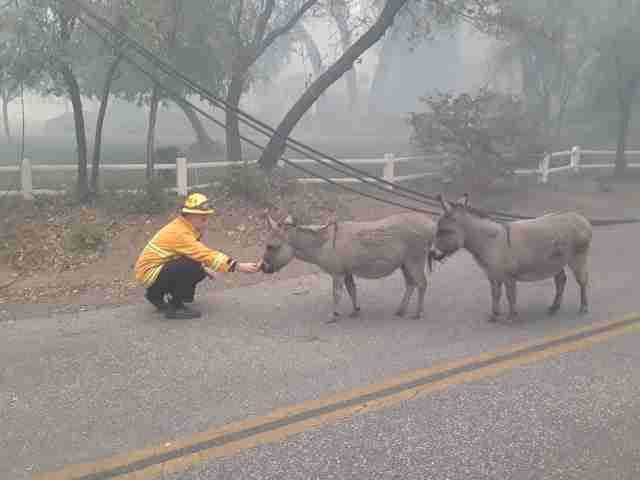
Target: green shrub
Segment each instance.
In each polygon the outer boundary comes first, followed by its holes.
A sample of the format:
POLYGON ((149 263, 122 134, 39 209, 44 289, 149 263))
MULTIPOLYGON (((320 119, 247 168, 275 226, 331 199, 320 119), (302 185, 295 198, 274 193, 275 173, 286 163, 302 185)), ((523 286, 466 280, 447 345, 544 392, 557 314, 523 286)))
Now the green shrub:
POLYGON ((14 257, 17 251, 17 243, 15 235, 8 234, 0 236, 0 263, 9 263, 10 259, 14 257))
MULTIPOLYGON (((156 149, 155 154, 155 158, 156 164, 175 164, 180 151, 178 147, 174 145, 161 147, 156 149)), ((156 175, 165 183, 167 184, 171 183, 175 185, 176 179, 176 170, 167 170, 161 169, 156 171, 156 175)))
POLYGON ((4 214, 12 211, 20 207, 20 203, 23 201, 20 197, 13 195, 0 195, 0 214, 3 214, 2 217, 4 217, 4 214))
POLYGON ((223 175, 220 187, 223 193, 233 197, 243 197, 248 200, 254 201, 258 203, 268 203, 272 195, 273 189, 267 174, 255 165, 250 165, 242 163, 238 163, 227 168, 223 175))
POLYGON ((80 252, 90 251, 95 252, 106 243, 106 231, 103 226, 96 224, 76 224, 71 226, 70 230, 66 233, 64 241, 64 246, 66 250, 80 252))
POLYGON ((463 93, 459 95, 442 94, 419 99, 426 105, 425 112, 410 114, 409 123, 413 128, 412 142, 426 153, 447 154, 447 160, 443 167, 445 174, 455 181, 460 181, 474 189, 482 190, 492 186, 497 179, 512 176, 514 166, 511 158, 541 157, 550 141, 545 134, 544 124, 536 113, 527 111, 525 103, 519 97, 490 91, 484 87, 475 94, 463 93))
POLYGON ((163 214, 176 207, 177 198, 175 194, 167 190, 166 186, 163 181, 155 180, 147 184, 143 190, 133 191, 129 191, 107 190, 100 196, 99 203, 108 211, 120 213, 137 214, 163 214))

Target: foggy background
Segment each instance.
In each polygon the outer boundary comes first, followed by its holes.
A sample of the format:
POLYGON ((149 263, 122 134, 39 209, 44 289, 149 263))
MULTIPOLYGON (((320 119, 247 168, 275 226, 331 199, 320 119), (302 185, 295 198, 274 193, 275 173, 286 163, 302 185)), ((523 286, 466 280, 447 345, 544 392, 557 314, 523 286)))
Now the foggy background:
MULTIPOLYGON (((327 111, 320 116, 314 107, 305 116, 293 132, 296 137, 311 141, 328 137, 383 136, 405 150, 412 150, 408 140, 412 129, 406 122, 409 112, 420 110, 418 98, 431 93, 468 91, 489 83, 504 88, 518 90, 518 77, 492 74, 491 53, 496 41, 464 24, 454 31, 440 32, 433 39, 412 44, 402 35, 392 43, 392 60, 383 81, 372 92, 372 85, 381 47, 377 45, 366 52, 356 66, 359 92, 359 112, 349 110, 345 76, 329 88, 325 94, 327 111)), ((312 68, 307 56, 296 52, 291 55, 289 62, 275 77, 256 82, 242 98, 241 108, 275 127, 308 85, 312 68)), ((25 134, 27 138, 40 137, 54 137, 74 144, 74 128, 72 108, 68 98, 35 95, 27 93, 24 99, 25 134)), ((107 150, 109 140, 130 143, 144 143, 148 121, 148 108, 113 97, 110 101, 103 133, 107 150)), ((175 144, 185 148, 196 139, 185 116, 174 104, 165 102, 159 110, 156 146, 175 144)), ((329 31, 326 21, 318 21, 308 27, 324 56, 325 65, 330 64, 340 53, 336 34, 329 31)), ((99 101, 83 98, 88 141, 92 144, 99 101)), ((13 135, 16 140, 20 140, 22 125, 21 99, 11 102, 9 113, 13 135)), ((224 131, 203 117, 203 125, 214 140, 224 143, 224 131)), ((190 101, 224 121, 223 112, 192 97, 190 101)), ((254 137, 265 142, 264 137, 256 133, 254 137)), ((244 130, 246 135, 253 137, 254 132, 244 130)))

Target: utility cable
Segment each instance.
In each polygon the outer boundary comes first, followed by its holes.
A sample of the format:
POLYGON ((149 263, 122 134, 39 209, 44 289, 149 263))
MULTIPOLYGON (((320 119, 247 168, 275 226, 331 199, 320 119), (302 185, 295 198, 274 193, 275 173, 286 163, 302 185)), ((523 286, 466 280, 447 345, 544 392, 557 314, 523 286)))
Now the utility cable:
MULTIPOLYGON (((303 172, 309 175, 320 179, 328 183, 362 196, 406 209, 431 215, 438 216, 442 212, 407 205, 360 191, 344 185, 338 182, 303 167, 283 157, 281 160, 286 164, 303 172)), ((180 98, 180 94, 157 79, 157 77, 153 74, 130 58, 127 54, 123 54, 123 58, 129 63, 149 78, 157 82, 160 87, 170 95, 174 97, 180 98)), ((203 116, 224 129, 225 124, 211 115, 187 100, 182 98, 185 103, 203 116)), ((241 139, 258 149, 264 149, 263 146, 240 134, 241 139)), ((86 25, 92 32, 105 41, 108 41, 105 36, 90 25, 86 25)))
MULTIPOLYGON (((280 134, 272 127, 238 108, 215 96, 211 92, 177 70, 127 34, 99 15, 93 12, 79 0, 69 0, 75 3, 92 19, 128 44, 134 50, 151 62, 158 68, 171 77, 180 80, 201 96, 220 108, 233 111, 238 114, 242 122, 260 133, 270 136, 274 136, 285 141, 289 149, 312 157, 312 159, 318 161, 310 152, 342 167, 350 172, 355 172, 361 176, 374 179, 380 188, 384 185, 393 188, 396 193, 403 192, 418 197, 415 201, 421 201, 429 205, 435 205, 439 203, 436 197, 412 190, 372 175, 367 172, 334 158, 298 141, 280 134)), ((327 163, 322 164, 343 173, 348 173, 343 170, 339 170, 327 163)), ((81 19, 86 26, 89 25, 81 19)))

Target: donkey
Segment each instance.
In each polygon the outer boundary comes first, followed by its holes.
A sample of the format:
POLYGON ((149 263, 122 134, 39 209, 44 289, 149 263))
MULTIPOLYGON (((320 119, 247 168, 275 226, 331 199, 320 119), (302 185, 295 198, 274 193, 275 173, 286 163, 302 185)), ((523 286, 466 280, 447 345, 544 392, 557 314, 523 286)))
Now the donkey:
POLYGON ((491 219, 484 213, 468 205, 468 195, 463 196, 463 201, 451 204, 440 195, 439 199, 444 212, 438 221, 435 241, 428 259, 441 260, 462 248, 467 249, 486 274, 491 285, 492 307, 491 322, 500 319, 500 300, 504 283, 509 306, 509 321, 515 321, 518 316, 516 305, 516 282, 521 281, 535 281, 554 277, 556 291, 554 300, 547 312, 552 315, 559 311, 567 278, 564 270, 567 265, 573 273, 580 288, 580 314, 588 313, 587 289, 588 277, 587 258, 592 238, 592 228, 589 220, 574 212, 561 212, 547 214, 534 219, 517 221, 507 224, 501 224, 491 219))
POLYGON ((324 225, 297 225, 289 215, 281 224, 268 217, 270 231, 262 261, 261 269, 265 273, 273 273, 283 268, 294 258, 317 265, 333 278, 333 313, 328 323, 337 321, 340 315, 338 309, 342 294, 342 288, 344 284, 353 304, 352 318, 360 313, 354 277, 379 278, 388 276, 400 267, 404 277, 406 289, 396 315, 404 315, 416 286, 419 292, 417 308, 414 318, 422 317, 427 280, 425 274, 425 264, 436 230, 435 222, 427 216, 417 213, 405 213, 393 215, 377 221, 361 222, 334 222, 324 225))

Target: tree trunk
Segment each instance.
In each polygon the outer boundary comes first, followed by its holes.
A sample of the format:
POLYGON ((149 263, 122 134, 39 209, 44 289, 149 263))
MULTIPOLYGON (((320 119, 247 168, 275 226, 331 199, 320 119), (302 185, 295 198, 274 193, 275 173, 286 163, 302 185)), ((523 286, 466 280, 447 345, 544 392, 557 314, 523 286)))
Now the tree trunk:
POLYGON ((8 112, 8 106, 10 102, 9 97, 3 94, 2 101, 2 111, 4 126, 5 134, 7 138, 9 144, 13 143, 12 139, 10 126, 8 112))
POLYGON ((232 108, 238 108, 244 84, 244 76, 234 74, 231 80, 226 101, 231 107, 226 110, 226 139, 227 161, 242 161, 242 149, 239 126, 238 115, 232 108))
POLYGON ((152 183, 154 176, 155 152, 155 133, 157 118, 158 106, 160 99, 160 89, 157 83, 154 82, 150 103, 150 107, 148 127, 146 149, 146 179, 148 184, 152 183))
POLYGON ((617 143, 614 175, 621 178, 626 172, 627 166, 626 149, 627 139, 631 116, 631 108, 632 100, 630 94, 622 97, 619 105, 620 109, 618 138, 617 143))
POLYGON ((324 91, 342 76, 367 49, 378 41, 393 22, 398 11, 406 4, 407 0, 387 0, 384 8, 376 21, 339 59, 311 84, 286 115, 277 128, 275 133, 271 138, 259 161, 259 165, 265 170, 270 171, 274 168, 286 147, 286 139, 301 118, 324 91))
MULTIPOLYGON (((313 38, 301 23, 297 32, 298 35, 305 48, 307 54, 313 68, 314 78, 318 78, 323 73, 324 69, 321 52, 313 38)), ((326 94, 322 94, 316 101, 317 113, 320 114, 325 113, 327 110, 326 94)))
POLYGON ((374 74, 368 97, 368 103, 369 113, 375 113, 384 109, 379 106, 384 103, 384 90, 394 50, 394 45, 397 38, 397 28, 391 28, 382 42, 382 46, 378 58, 378 62, 374 74))
POLYGON ((538 93, 535 69, 531 59, 531 52, 529 46, 525 44, 519 47, 522 82, 522 94, 530 108, 536 105, 538 101, 538 93))
MULTIPOLYGON (((350 48, 351 44, 351 30, 350 32, 346 16, 347 9, 346 4, 344 7, 334 12, 333 16, 339 31, 342 49, 344 53, 350 48)), ((352 64, 352 68, 349 69, 345 77, 347 89, 347 96, 349 101, 350 113, 353 114, 358 114, 358 91, 356 73, 356 68, 352 64)))
POLYGON ((83 111, 80 89, 76 79, 70 67, 65 65, 60 69, 66 84, 73 109, 78 158, 77 181, 77 193, 79 201, 84 202, 88 199, 89 195, 87 160, 87 149, 86 132, 83 111))
POLYGON ((101 101, 97 118, 92 163, 92 169, 90 181, 90 190, 93 196, 97 195, 98 189, 101 147, 103 127, 109 100, 111 86, 118 66, 122 59, 121 53, 112 62, 107 72, 101 96, 101 101))
POLYGON ((193 108, 187 104, 180 98, 176 98, 175 101, 177 105, 181 108, 193 128, 198 144, 205 146, 213 145, 214 142, 205 129, 200 118, 193 108))
POLYGON ((559 139, 564 128, 565 117, 568 105, 574 90, 574 86, 577 82, 577 79, 575 75, 570 75, 567 69, 561 95, 555 122, 555 129, 553 138, 559 139))

